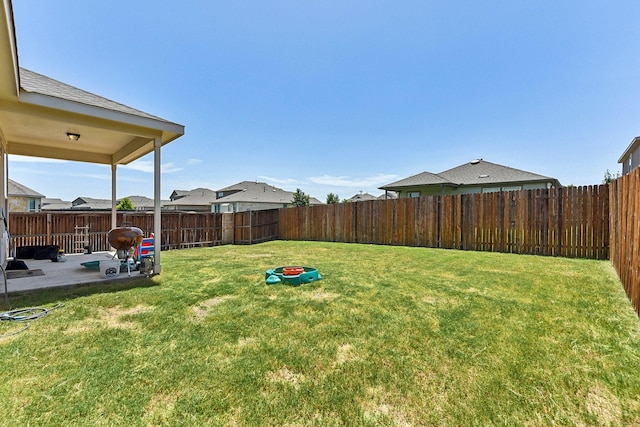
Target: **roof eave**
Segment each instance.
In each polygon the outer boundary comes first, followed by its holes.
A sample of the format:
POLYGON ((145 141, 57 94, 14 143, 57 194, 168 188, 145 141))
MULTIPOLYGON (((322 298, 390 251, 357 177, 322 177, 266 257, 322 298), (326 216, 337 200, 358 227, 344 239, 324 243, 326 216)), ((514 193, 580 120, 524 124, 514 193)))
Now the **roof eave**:
POLYGON ((139 116, 122 112, 107 109, 47 95, 32 92, 20 91, 20 102, 53 109, 70 113, 74 113, 116 122, 129 124, 137 127, 146 128, 165 133, 178 135, 170 140, 172 140, 184 134, 184 126, 168 121, 139 116))
POLYGON ((391 184, 377 188, 386 191, 408 191, 414 189, 418 189, 426 187, 439 187, 437 188, 448 187, 454 188, 458 187, 458 184, 451 182, 445 182, 441 183, 420 184, 400 185, 395 185, 391 184))
POLYGON ((623 163, 626 157, 632 152, 639 146, 640 146, 640 136, 636 136, 638 137, 635 137, 627 148, 618 160, 618 163, 623 163))
POLYGON ((0 81, 0 98, 17 98, 19 91, 19 82, 18 61, 17 46, 15 32, 15 28, 11 1, 7 0, 3 0, 3 7, 0 7, 0 45, 5 46, 9 46, 9 50, 2 49, 0 53, 0 75, 5 76, 10 76, 10 78, 3 77, 0 81))

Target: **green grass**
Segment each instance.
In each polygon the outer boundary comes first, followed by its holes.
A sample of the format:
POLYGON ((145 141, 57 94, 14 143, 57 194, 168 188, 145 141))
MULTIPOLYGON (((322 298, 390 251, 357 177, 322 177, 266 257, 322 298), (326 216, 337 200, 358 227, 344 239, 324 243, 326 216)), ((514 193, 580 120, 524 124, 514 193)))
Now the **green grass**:
MULTIPOLYGON (((609 262, 415 248, 308 242, 273 242, 251 246, 232 246, 164 252, 162 275, 132 283, 90 286, 12 297, 12 307, 65 305, 32 323, 28 331, 0 340, 0 425, 247 425, 365 425, 639 425, 640 419, 640 324, 609 262), (265 284, 264 270, 285 265, 306 265, 318 268, 324 280, 297 287, 265 284)), ((16 323, 0 322, 0 335, 16 328, 16 323)))

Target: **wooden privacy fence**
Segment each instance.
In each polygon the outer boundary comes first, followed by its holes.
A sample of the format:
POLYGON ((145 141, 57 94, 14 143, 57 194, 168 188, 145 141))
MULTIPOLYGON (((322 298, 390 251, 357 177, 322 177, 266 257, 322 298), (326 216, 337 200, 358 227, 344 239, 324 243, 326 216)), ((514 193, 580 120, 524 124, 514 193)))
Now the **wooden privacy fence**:
MULTIPOLYGON (((105 251, 110 249, 106 236, 111 227, 111 212, 61 212, 49 213, 39 212, 37 213, 11 213, 9 217, 9 229, 14 246, 49 245, 58 245, 68 253, 72 253, 78 250, 77 240, 82 239, 94 251, 105 251), (86 231, 86 235, 79 235, 86 231)), ((176 249, 197 246, 212 246, 222 243, 222 227, 221 214, 211 213, 196 213, 162 212, 162 249, 176 249)), ((154 231, 154 217, 152 213, 118 212, 117 217, 117 225, 129 225, 139 227, 147 237, 154 231)))
MULTIPOLYGON (((185 248, 199 246, 213 246, 225 243, 250 244, 278 239, 278 209, 274 210, 245 212, 231 214, 207 213, 161 212, 162 250, 185 248), (223 238, 223 219, 224 215, 231 216, 231 236, 226 242, 223 238)), ((82 251, 86 245, 93 251, 105 251, 110 249, 106 236, 111 227, 111 212, 61 212, 49 213, 40 212, 36 213, 11 213, 9 219, 9 230, 15 247, 39 245, 58 245, 68 253, 82 251)), ((117 212, 117 224, 134 226, 141 229, 146 237, 154 231, 154 217, 153 213, 117 212)))
POLYGON ((315 206, 291 209, 281 209, 279 218, 280 238, 287 240, 311 240, 443 248, 600 259, 607 259, 609 255, 609 198, 607 185, 464 195, 429 196, 413 199, 378 200, 315 206))
POLYGON ((611 261, 618 274, 626 293, 640 317, 640 168, 636 168, 634 171, 610 183, 610 209, 611 213, 610 254, 611 261))
POLYGON ((234 244, 252 244, 279 239, 279 214, 277 209, 272 210, 250 211, 235 213, 233 218, 234 222, 234 244))

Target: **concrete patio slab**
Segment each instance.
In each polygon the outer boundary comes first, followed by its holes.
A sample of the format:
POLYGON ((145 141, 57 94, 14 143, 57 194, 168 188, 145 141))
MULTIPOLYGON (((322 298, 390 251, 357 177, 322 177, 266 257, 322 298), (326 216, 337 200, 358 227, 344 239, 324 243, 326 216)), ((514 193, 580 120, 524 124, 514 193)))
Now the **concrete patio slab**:
MULTIPOLYGON (((91 254, 66 254, 66 262, 53 262, 49 260, 41 260, 27 259, 23 260, 31 272, 36 274, 28 274, 24 277, 8 278, 7 283, 7 290, 9 294, 40 289, 75 286, 83 284, 109 282, 150 277, 137 271, 131 271, 130 276, 126 271, 113 278, 106 278, 101 275, 100 271, 87 268, 82 263, 112 259, 114 252, 96 252, 91 254), (43 275, 36 275, 38 270, 42 270, 43 275)), ((4 284, 0 284, 0 293, 4 293, 4 284)), ((24 270, 10 270, 6 273, 13 271, 26 271, 24 270)))

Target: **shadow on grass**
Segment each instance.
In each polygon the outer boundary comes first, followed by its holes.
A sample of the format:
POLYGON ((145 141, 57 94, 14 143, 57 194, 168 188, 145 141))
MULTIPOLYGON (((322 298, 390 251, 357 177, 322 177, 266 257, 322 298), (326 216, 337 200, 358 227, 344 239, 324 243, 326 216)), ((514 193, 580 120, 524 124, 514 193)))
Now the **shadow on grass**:
POLYGON ((26 307, 41 306, 68 301, 76 298, 89 296, 97 294, 102 294, 120 292, 133 289, 153 287, 160 284, 149 277, 141 277, 109 282, 88 283, 56 288, 47 288, 18 292, 9 294, 9 305, 12 307, 8 307, 3 294, 0 304, 1 309, 7 309, 19 307, 26 307))

